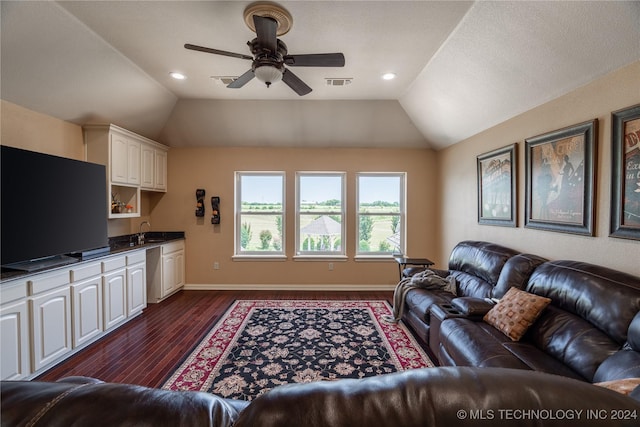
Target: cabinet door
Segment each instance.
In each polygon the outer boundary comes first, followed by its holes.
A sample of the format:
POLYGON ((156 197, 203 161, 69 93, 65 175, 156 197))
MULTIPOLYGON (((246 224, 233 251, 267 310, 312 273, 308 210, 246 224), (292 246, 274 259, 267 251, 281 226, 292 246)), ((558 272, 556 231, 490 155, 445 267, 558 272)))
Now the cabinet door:
POLYGON ((33 367, 35 372, 71 351, 72 347, 71 308, 71 295, 70 286, 62 288, 31 298, 33 354, 33 367))
POLYGON ((73 344, 74 348, 79 346, 90 340, 100 334, 103 329, 103 305, 102 278, 98 276, 91 279, 72 285, 73 326, 73 344))
POLYGON ((127 267, 127 292, 128 296, 127 301, 127 315, 131 316, 140 312, 146 307, 146 267, 145 263, 142 263, 127 267))
POLYGON ((103 276, 103 301, 104 323, 104 329, 107 330, 126 319, 126 278, 125 269, 121 269, 110 273, 103 276))
POLYGON ((148 189, 153 189, 155 184, 155 150, 153 147, 146 145, 142 145, 141 150, 141 187, 148 189))
POLYGON ((164 297, 172 293, 175 288, 176 284, 176 261, 175 252, 170 254, 162 256, 162 290, 161 297, 164 297))
POLYGON ((163 191, 167 190, 167 151, 155 150, 155 189, 163 191))
POLYGON ((175 254, 176 259, 175 262, 175 284, 174 289, 182 288, 185 283, 185 266, 184 251, 180 251, 175 254))
POLYGON ((127 148, 128 149, 127 164, 127 183, 140 185, 140 159, 141 151, 140 143, 136 141, 129 140, 127 148))
POLYGON ((0 380, 18 380, 25 377, 30 374, 30 352, 28 328, 28 312, 26 299, 14 304, 8 304, 0 309, 0 343, 2 350, 0 373, 0 380))
POLYGON ((111 170, 111 182, 128 184, 128 141, 126 137, 117 133, 112 133, 110 136, 111 152, 110 166, 111 170))

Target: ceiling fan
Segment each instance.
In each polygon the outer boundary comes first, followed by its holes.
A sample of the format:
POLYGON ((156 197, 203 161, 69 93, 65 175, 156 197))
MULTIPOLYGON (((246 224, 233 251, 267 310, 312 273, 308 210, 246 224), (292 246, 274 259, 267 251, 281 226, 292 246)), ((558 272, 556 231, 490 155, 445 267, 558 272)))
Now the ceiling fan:
POLYGON ((247 43, 253 56, 189 44, 183 45, 187 49, 253 61, 251 68, 227 86, 229 88, 241 88, 255 77, 265 83, 267 87, 281 80, 302 97, 313 90, 284 65, 291 67, 343 67, 345 63, 344 54, 337 53, 289 55, 285 43, 276 37, 285 33, 291 28, 291 15, 284 9, 272 3, 261 3, 248 7, 245 11, 245 21, 250 28, 256 32, 257 37, 247 43))

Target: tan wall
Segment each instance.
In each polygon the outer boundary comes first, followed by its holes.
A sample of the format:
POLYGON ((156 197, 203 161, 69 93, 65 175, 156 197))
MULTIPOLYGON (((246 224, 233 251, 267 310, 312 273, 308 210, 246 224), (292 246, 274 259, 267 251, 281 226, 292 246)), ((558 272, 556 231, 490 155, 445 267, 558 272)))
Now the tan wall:
POLYGON ((187 238, 186 259, 187 283, 210 285, 283 285, 296 288, 313 285, 331 285, 336 289, 345 284, 391 286, 398 282, 398 266, 391 261, 357 262, 353 260, 355 245, 355 173, 361 171, 407 171, 408 225, 408 254, 412 256, 428 256, 436 252, 436 241, 424 237, 433 235, 437 227, 434 220, 437 207, 434 202, 435 180, 434 154, 431 150, 397 149, 298 149, 276 148, 175 148, 170 150, 168 170, 169 178, 169 193, 152 201, 155 205, 151 215, 152 230, 185 230, 187 238), (348 262, 334 261, 334 270, 329 272, 328 261, 293 261, 294 235, 295 172, 317 170, 347 171, 347 248, 348 262), (271 171, 286 171, 286 243, 287 261, 233 261, 234 241, 234 171, 271 171), (195 218, 195 192, 198 187, 206 190, 206 217, 195 218), (210 225, 210 196, 220 196, 221 225, 210 225), (219 262, 220 270, 213 270, 213 262, 219 262))
POLYGON ((640 242, 609 237, 611 169, 611 112, 640 103, 640 62, 636 62, 577 90, 507 121, 451 147, 437 153, 440 175, 439 179, 442 208, 439 220, 442 224, 439 260, 446 260, 452 248, 458 241, 466 239, 489 240, 526 252, 538 254, 551 259, 577 259, 640 275, 640 242), (524 139, 568 126, 590 120, 598 118, 599 125, 596 170, 596 195, 595 238, 524 228, 525 182, 524 139), (507 228, 477 224, 477 180, 476 156, 510 144, 518 141, 518 228, 507 228))
POLYGON ((1 100, 0 133, 0 143, 4 145, 79 160, 84 160, 84 148, 82 130, 80 126, 29 110, 15 104, 1 100))

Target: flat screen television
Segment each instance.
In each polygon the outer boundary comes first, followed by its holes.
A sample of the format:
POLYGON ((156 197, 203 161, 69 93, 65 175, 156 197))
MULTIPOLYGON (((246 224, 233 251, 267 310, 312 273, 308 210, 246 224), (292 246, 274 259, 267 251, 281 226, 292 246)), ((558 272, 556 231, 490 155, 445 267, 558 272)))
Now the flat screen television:
POLYGON ((3 268, 33 271, 50 266, 67 264, 78 260, 83 254, 108 251, 106 178, 105 166, 1 145, 0 160, 1 212, 0 237, 1 243, 0 262, 3 268))

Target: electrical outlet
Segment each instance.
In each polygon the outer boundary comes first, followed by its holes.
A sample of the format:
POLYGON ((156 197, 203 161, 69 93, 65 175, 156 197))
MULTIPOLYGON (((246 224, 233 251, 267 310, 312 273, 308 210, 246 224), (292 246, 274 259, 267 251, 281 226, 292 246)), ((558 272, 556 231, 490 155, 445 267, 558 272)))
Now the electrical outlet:
POLYGON ((328 266, 329 271, 333 271, 334 269, 334 265, 333 263, 329 263, 328 266))
POLYGON ((219 262, 215 261, 217 262, 214 262, 213 266, 214 270, 218 270, 220 269, 219 262))

